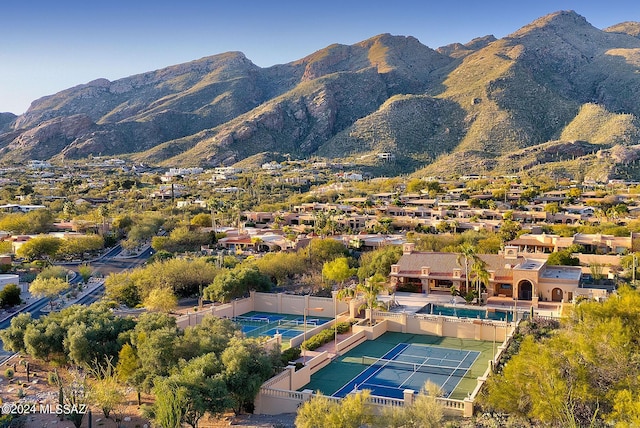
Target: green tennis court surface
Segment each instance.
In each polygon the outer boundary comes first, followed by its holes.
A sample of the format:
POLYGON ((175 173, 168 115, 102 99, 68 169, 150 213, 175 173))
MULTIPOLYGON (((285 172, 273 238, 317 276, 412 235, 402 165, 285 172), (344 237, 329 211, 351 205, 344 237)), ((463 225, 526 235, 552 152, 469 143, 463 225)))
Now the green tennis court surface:
POLYGON ((439 386, 445 397, 450 395, 478 357, 481 352, 437 347, 421 344, 412 344, 400 343, 385 354, 380 358, 362 356, 362 365, 368 365, 365 369, 333 395, 339 397, 344 397, 353 391, 366 389, 371 391, 371 395, 402 399, 404 390, 409 389, 418 391, 429 381, 439 386))
MULTIPOLYGON (((411 373, 416 386, 421 382, 420 375, 425 378, 430 375, 418 370, 413 374, 413 364, 425 364, 429 366, 441 365, 446 368, 434 369, 435 371, 450 370, 445 367, 453 367, 444 362, 437 364, 432 364, 425 355, 421 361, 396 360, 392 350, 400 344, 418 344, 429 345, 433 348, 442 348, 464 352, 478 353, 475 359, 470 365, 464 376, 460 377, 458 382, 449 394, 449 398, 456 399, 463 399, 477 386, 477 378, 483 375, 493 354, 493 342, 445 337, 388 332, 374 341, 367 341, 337 359, 311 377, 311 382, 302 388, 320 392, 326 395, 335 395, 342 389, 346 387, 350 393, 353 389, 354 383, 351 387, 347 386, 372 363, 378 358, 390 360, 394 364, 408 363, 412 365, 411 369, 403 367, 388 367, 380 382, 388 386, 393 382, 393 386, 398 387, 397 383, 401 377, 408 377, 411 373), (396 376, 392 379, 383 379, 388 376, 396 376), (387 354, 394 358, 382 358, 387 354)), ((406 387, 410 389, 420 390, 424 384, 417 387, 406 387)), ((358 386, 358 390, 371 388, 358 386)), ((432 369, 425 366, 425 372, 432 369)), ((413 352, 409 356, 419 348, 412 348, 413 352)), ((386 361, 382 361, 379 365, 384 365, 386 361)), ((437 375, 445 376, 441 373, 433 373, 437 375)), ((440 383, 433 379, 434 383, 440 383)))

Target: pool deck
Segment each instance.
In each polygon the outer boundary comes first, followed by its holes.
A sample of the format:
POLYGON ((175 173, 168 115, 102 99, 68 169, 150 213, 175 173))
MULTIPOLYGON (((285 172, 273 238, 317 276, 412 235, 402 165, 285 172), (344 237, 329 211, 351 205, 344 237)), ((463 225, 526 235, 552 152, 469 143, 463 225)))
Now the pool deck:
MULTIPOLYGON (((467 305, 464 299, 458 295, 454 297, 448 294, 442 293, 423 294, 415 293, 405 293, 399 292, 392 295, 380 295, 379 300, 387 305, 393 300, 391 307, 389 308, 390 312, 395 312, 416 313, 425 306, 430 303, 442 305, 454 305, 459 308, 478 309, 512 310, 516 305, 519 312, 529 311, 532 305, 531 301, 525 301, 521 300, 517 301, 510 297, 488 297, 486 305, 467 305)), ((539 302, 538 307, 534 310, 538 315, 549 316, 559 316, 563 308, 563 304, 558 302, 539 302)))
POLYGON ((458 296, 454 297, 446 294, 430 294, 408 293, 399 292, 392 295, 379 295, 378 299, 387 305, 391 302, 390 312, 397 312, 416 313, 425 306, 430 303, 439 304, 452 304, 454 301, 456 305, 461 305, 465 303, 464 299, 458 296))
MULTIPOLYGON (((512 309, 517 306, 518 311, 522 312, 531 310, 532 302, 520 300, 517 301, 510 297, 489 297, 487 300, 487 304, 483 307, 495 309, 507 310, 512 309)), ((536 314, 544 316, 560 316, 562 312, 564 304, 559 302, 547 302, 543 301, 538 303, 538 307, 535 310, 536 314)))

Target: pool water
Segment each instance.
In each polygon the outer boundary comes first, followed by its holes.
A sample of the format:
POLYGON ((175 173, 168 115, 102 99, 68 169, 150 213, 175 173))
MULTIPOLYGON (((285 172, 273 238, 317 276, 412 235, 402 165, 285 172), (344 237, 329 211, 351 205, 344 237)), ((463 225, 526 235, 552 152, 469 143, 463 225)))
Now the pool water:
POLYGON ((419 314, 426 314, 450 316, 454 316, 464 318, 486 319, 502 321, 512 321, 513 317, 513 311, 494 309, 490 309, 486 308, 482 309, 465 308, 453 306, 438 305, 429 303, 418 311, 419 314))

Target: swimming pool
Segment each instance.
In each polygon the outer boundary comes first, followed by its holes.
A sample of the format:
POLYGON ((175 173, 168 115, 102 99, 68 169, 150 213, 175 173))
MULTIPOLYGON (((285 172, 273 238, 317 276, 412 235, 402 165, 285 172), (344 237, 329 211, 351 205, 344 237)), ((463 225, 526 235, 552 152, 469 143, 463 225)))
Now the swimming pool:
POLYGON ((479 309, 470 308, 466 307, 448 306, 429 303, 417 312, 419 314, 429 314, 436 315, 453 316, 461 318, 467 318, 484 319, 504 321, 512 321, 513 317, 513 311, 489 308, 479 309))

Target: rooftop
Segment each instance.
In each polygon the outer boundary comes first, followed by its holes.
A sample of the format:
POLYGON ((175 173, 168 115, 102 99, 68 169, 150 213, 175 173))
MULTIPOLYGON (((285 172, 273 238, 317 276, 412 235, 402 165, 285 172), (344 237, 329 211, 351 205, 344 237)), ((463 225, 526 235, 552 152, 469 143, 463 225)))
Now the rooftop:
POLYGON ((525 270, 539 270, 545 265, 545 261, 543 260, 525 259, 523 262, 516 266, 516 269, 525 270))
POLYGON ((579 281, 581 276, 581 270, 579 267, 561 266, 547 266, 545 270, 541 274, 541 278, 565 279, 579 281))

